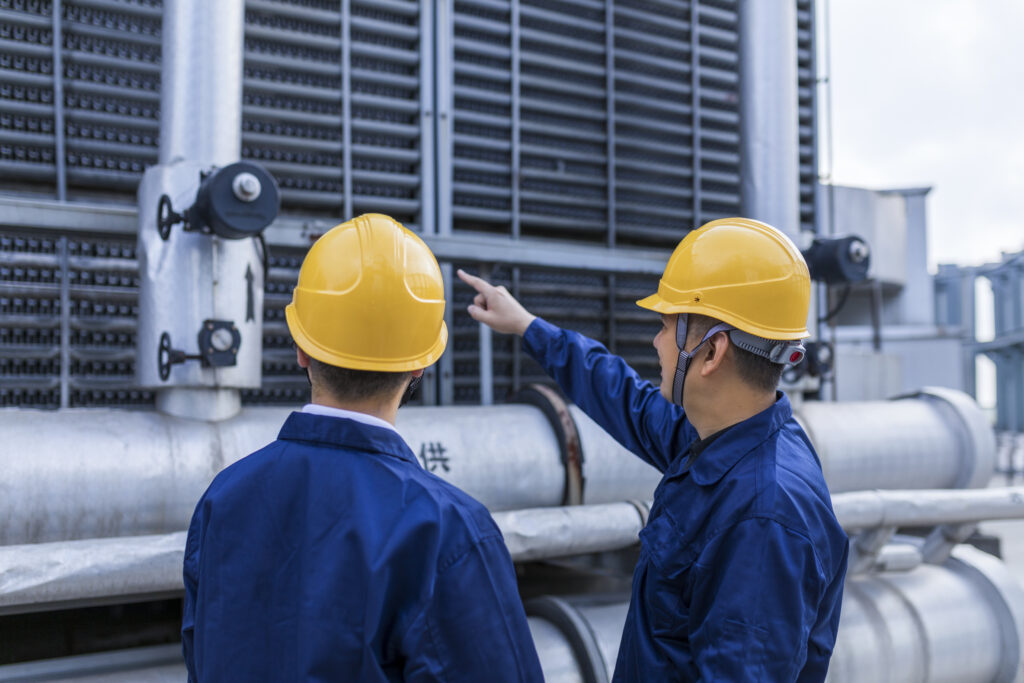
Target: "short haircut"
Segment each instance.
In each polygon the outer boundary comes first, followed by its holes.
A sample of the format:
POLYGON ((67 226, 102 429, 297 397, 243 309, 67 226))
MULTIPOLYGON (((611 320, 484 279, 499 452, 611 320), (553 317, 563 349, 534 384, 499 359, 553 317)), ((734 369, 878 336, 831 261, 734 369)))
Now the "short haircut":
MULTIPOLYGON (((756 390, 768 392, 776 391, 785 367, 784 364, 775 363, 764 357, 748 351, 739 347, 734 343, 730 343, 736 362, 737 372, 742 380, 756 390)), ((698 314, 689 314, 687 344, 696 344, 715 325, 722 322, 711 317, 698 314)))
POLYGON ((341 401, 358 401, 390 396, 405 386, 411 376, 411 372, 392 372, 357 370, 333 366, 310 357, 310 375, 335 399, 341 401))

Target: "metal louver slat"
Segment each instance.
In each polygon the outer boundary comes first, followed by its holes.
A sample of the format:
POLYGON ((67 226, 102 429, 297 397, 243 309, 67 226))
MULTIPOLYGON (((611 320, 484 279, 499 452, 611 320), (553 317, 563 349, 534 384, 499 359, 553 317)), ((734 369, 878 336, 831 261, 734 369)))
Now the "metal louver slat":
POLYGON ((160 86, 159 69, 161 46, 161 5, 159 1, 130 2, 123 0, 104 2, 66 0, 62 4, 62 35, 64 144, 68 187, 81 190, 122 190, 130 199, 145 167, 155 162, 157 154, 160 86), (102 115, 119 117, 113 120, 103 120, 102 115))
POLYGON ((51 5, 48 1, 27 5, 13 4, 0 12, 0 130, 10 138, 0 148, 0 176, 15 189, 25 189, 33 191, 56 185, 56 162, 53 75, 53 41, 51 5))
POLYGON ((816 50, 813 0, 797 0, 798 84, 800 196, 800 230, 813 231, 817 229, 816 198, 818 182, 816 94, 817 90, 815 55, 816 50))

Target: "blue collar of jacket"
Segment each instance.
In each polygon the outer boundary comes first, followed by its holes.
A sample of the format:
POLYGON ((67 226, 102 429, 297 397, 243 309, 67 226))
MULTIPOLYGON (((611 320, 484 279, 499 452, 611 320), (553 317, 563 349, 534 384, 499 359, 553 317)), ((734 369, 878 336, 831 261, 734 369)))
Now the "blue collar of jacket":
POLYGON ((412 450, 398 433, 388 429, 359 422, 345 418, 298 412, 292 412, 286 420, 279 433, 279 440, 309 443, 323 446, 388 455, 419 464, 412 450))
POLYGON ((792 416, 792 409, 788 398, 783 392, 777 392, 776 402, 770 407, 751 417, 728 428, 700 453, 693 462, 690 473, 695 483, 703 486, 714 485, 747 454, 766 440, 781 428, 792 416))

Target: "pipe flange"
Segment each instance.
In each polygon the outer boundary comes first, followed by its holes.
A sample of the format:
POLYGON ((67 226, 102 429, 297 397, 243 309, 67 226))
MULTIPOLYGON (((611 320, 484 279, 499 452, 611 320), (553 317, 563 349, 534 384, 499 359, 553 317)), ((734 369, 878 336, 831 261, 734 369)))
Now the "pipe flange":
POLYGON ((583 505, 584 482, 583 467, 583 454, 578 429, 567 404, 555 390, 542 384, 532 384, 513 396, 510 402, 528 404, 538 407, 548 419, 557 437, 566 475, 562 505, 583 505))

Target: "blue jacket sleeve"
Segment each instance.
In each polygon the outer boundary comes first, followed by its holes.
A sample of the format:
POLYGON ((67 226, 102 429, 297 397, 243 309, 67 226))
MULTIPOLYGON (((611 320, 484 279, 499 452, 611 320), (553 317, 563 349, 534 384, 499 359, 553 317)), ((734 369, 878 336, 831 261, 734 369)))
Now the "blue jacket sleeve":
POLYGON ((575 332, 561 329, 537 317, 530 325, 523 338, 523 347, 559 385, 569 398, 622 445, 662 472, 699 436, 686 419, 682 409, 663 398, 658 388, 643 379, 621 358, 612 354, 601 344, 575 332))
POLYGON ((196 681, 194 631, 198 590, 198 553, 202 523, 200 517, 201 502, 197 507, 188 531, 185 549, 183 571, 183 578, 185 590, 181 629, 183 654, 188 674, 189 683, 196 681))
POLYGON ((437 578, 434 594, 420 614, 412 621, 403 638, 402 649, 407 656, 404 673, 406 681, 427 681, 466 682, 487 681, 525 683, 543 681, 543 675, 517 588, 512 561, 499 533, 476 542, 464 552, 447 561, 437 578))
MULTIPOLYGON (((806 664, 798 680, 801 683, 808 683, 824 681, 827 673, 835 642, 835 636, 838 630, 845 578, 845 572, 838 572, 826 589, 822 604, 831 606, 829 610, 824 610, 811 630, 806 664)), ((845 567, 848 560, 848 548, 841 561, 841 566, 845 567)))
POLYGON ((808 653, 808 643, 825 583, 810 539, 768 518, 756 517, 741 521, 715 537, 703 550, 694 565, 689 629, 700 681, 823 681, 826 665, 817 677, 801 677, 809 656, 820 658, 821 653, 808 653))

